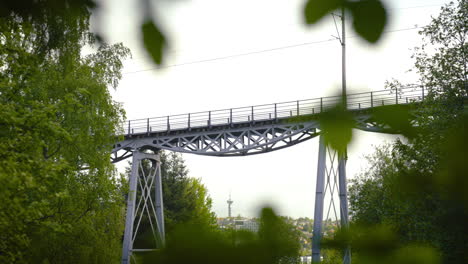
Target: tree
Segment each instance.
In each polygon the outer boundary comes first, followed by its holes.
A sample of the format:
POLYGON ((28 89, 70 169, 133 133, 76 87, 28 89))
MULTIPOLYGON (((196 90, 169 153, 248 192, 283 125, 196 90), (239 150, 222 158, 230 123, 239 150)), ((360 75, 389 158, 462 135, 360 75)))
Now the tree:
POLYGON ((449 96, 462 97, 468 95, 468 54, 467 40, 468 34, 466 27, 468 23, 468 1, 464 0, 460 0, 455 3, 451 3, 441 8, 441 12, 438 17, 432 19, 431 23, 418 33, 423 36, 423 43, 421 47, 415 48, 415 52, 413 56, 415 60, 415 68, 420 78, 421 83, 432 90, 433 94, 449 97, 449 96))
MULTIPOLYGON (((354 223, 362 225, 388 226, 390 235, 395 232, 394 244, 386 248, 395 248, 402 245, 414 246, 414 243, 422 243, 438 250, 442 255, 443 263, 462 263, 467 261, 468 239, 466 238, 468 217, 468 197, 465 190, 468 186, 465 159, 468 147, 468 143, 466 139, 468 120, 464 105, 467 94, 467 58, 466 29, 468 9, 467 1, 463 0, 443 7, 439 16, 433 19, 429 26, 420 32, 424 37, 424 42, 421 48, 416 49, 414 57, 416 61, 415 68, 419 74, 422 85, 429 90, 429 98, 418 107, 416 121, 418 125, 416 134, 412 135, 406 144, 399 140, 389 146, 380 148, 369 160, 371 167, 356 180, 350 190, 350 207, 354 223)), ((435 264, 438 258, 433 256, 430 260, 435 264)), ((430 251, 426 251, 425 256, 431 255, 430 251)), ((391 87, 398 90, 398 84, 391 87)))
POLYGON ((297 259, 300 254, 300 250, 301 248, 299 240, 300 233, 293 225, 286 222, 286 220, 275 215, 274 211, 270 208, 263 208, 261 212, 260 223, 258 234, 260 240, 265 246, 270 253, 268 263, 297 263, 297 259))
MULTIPOLYGON (((86 5, 81 8, 66 4, 62 9, 17 9, 1 14, 0 23, 0 194, 0 263, 27 263, 38 262, 61 263, 106 263, 119 260, 121 235, 123 228, 123 199, 119 182, 114 178, 115 172, 109 158, 116 132, 123 117, 123 109, 112 100, 106 87, 117 86, 122 66, 121 60, 129 55, 129 50, 121 45, 101 45, 93 55, 81 56, 82 46, 95 44, 95 37, 88 32, 90 12, 86 5)), ((45 1, 33 1, 40 6, 45 1)))
POLYGON ((145 262, 152 263, 161 263, 172 264, 187 263, 187 260, 195 264, 213 264, 217 263, 232 264, 299 264, 300 246, 297 233, 294 227, 285 222, 285 220, 275 214, 271 208, 263 208, 259 220, 260 228, 258 233, 254 233, 244 230, 239 231, 235 230, 223 231, 192 224, 178 225, 168 237, 166 247, 145 257, 145 262))
POLYGON ((163 190, 163 195, 166 229, 169 232, 177 225, 189 222, 205 226, 214 226, 216 222, 215 214, 211 211, 212 201, 208 194, 206 187, 202 184, 201 179, 191 178, 188 175, 189 172, 181 155, 174 152, 161 152, 161 166, 163 190))

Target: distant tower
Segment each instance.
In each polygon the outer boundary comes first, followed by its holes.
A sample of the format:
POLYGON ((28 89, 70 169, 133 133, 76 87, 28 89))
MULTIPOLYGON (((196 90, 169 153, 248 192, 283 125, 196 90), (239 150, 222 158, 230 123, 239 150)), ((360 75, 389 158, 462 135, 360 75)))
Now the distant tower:
POLYGON ((231 218, 231 206, 233 202, 231 199, 231 194, 229 194, 229 200, 227 200, 228 206, 228 217, 231 218))

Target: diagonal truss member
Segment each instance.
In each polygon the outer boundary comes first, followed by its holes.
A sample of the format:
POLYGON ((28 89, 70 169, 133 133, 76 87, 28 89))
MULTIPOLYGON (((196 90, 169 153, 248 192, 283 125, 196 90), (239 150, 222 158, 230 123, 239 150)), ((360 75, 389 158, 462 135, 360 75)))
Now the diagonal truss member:
POLYGON ((139 150, 134 150, 133 155, 132 168, 129 180, 129 192, 127 200, 127 208, 123 247, 122 258, 122 264, 130 264, 134 258, 134 252, 149 251, 153 251, 161 247, 164 243, 165 232, 164 229, 164 217, 163 208, 160 159, 157 151, 150 153, 139 150), (144 238, 150 237, 150 239, 141 240, 144 238), (137 248, 143 246, 147 248, 137 248))
MULTIPOLYGON (((324 141, 323 135, 321 135, 319 141, 319 149, 316 186, 315 205, 312 244, 312 262, 317 263, 321 261, 321 248, 320 243, 323 236, 323 220, 325 219, 326 223, 331 224, 327 221, 340 218, 340 227, 348 227, 348 209, 347 198, 346 167, 345 154, 341 154, 327 146, 324 141), (324 201, 328 196, 327 203, 324 201), (324 212, 327 215, 324 217, 324 212)), ((343 263, 350 264, 350 250, 345 248, 343 263)))

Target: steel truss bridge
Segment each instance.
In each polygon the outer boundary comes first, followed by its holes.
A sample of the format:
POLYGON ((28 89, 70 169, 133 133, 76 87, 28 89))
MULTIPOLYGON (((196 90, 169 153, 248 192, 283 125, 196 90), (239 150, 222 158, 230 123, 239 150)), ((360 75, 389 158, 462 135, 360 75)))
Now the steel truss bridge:
MULTIPOLYGON (((159 150, 165 150, 211 156, 241 156, 259 154, 286 148, 321 135, 320 114, 334 107, 343 100, 341 96, 333 96, 319 98, 253 106, 158 117, 133 120, 123 123, 120 132, 124 139, 114 145, 111 158, 114 163, 133 156, 132 170, 129 181, 129 195, 127 201, 127 210, 122 259, 122 263, 131 263, 133 252, 154 250, 164 245, 164 219, 161 180, 159 150), (135 239, 140 235, 141 219, 148 219, 154 236, 155 248, 134 248, 135 239), (143 162, 147 163, 150 168, 144 169, 143 162)), ((313 260, 320 260, 320 243, 324 214, 327 220, 332 211, 340 221, 342 226, 348 225, 348 212, 345 163, 347 159, 326 146, 322 136, 320 138, 316 186, 312 256, 313 260), (324 208, 324 195, 329 195, 331 201, 328 208, 324 208), (335 207, 335 201, 340 205, 335 207)), ((384 90, 347 95, 347 109, 355 116, 356 128, 367 131, 393 133, 389 127, 375 119, 372 114, 373 109, 383 106, 416 103, 423 101, 427 93, 423 87, 414 86, 397 89, 397 91, 384 90)))

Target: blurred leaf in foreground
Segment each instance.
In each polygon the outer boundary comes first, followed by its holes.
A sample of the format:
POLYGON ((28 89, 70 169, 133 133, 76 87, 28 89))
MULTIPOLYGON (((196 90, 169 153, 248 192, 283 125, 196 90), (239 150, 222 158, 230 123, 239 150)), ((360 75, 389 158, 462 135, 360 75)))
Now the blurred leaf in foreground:
POLYGON ((143 42, 146 50, 151 56, 153 60, 156 64, 161 65, 163 61, 163 52, 166 47, 167 43, 165 37, 159 29, 152 21, 148 20, 142 24, 141 28, 143 36, 143 42))
POLYGON ((304 8, 304 16, 307 24, 312 24, 317 22, 325 16, 335 10, 339 8, 344 2, 343 0, 308 0, 304 8))
POLYGON ((352 13, 353 17, 353 27, 356 32, 362 37, 369 42, 373 43, 377 42, 382 34, 384 29, 387 22, 387 14, 384 5, 380 1, 376 0, 364 0, 360 1, 351 1, 346 3, 352 13))
POLYGON ((271 208, 264 208, 259 219, 260 225, 259 233, 255 233, 243 230, 232 230, 224 231, 205 228, 196 224, 186 224, 177 226, 167 239, 166 247, 157 252, 144 255, 144 263, 186 264, 184 263, 201 264, 240 264, 299 264, 299 253, 300 247, 298 237, 295 240, 294 228, 288 224, 281 218, 276 215, 271 208))
POLYGON ((355 125, 355 121, 352 114, 348 111, 341 105, 336 105, 336 106, 327 111, 322 113, 319 120, 322 133, 324 137, 325 143, 340 153, 344 154, 346 147, 352 139, 352 129, 355 125))
POLYGON ((361 264, 372 264, 376 263, 387 264, 399 263, 412 264, 440 264, 440 256, 437 250, 429 246, 421 245, 414 243, 404 244, 399 238, 397 234, 393 229, 391 225, 380 224, 371 226, 365 225, 359 225, 353 224, 350 228, 339 230, 332 239, 327 239, 323 242, 324 248, 335 249, 341 249, 351 245, 353 252, 353 262, 361 264))
POLYGON ((417 129, 411 124, 411 120, 414 120, 414 118, 411 114, 411 108, 406 105, 392 105, 386 106, 376 107, 373 111, 372 116, 380 123, 389 128, 385 131, 386 133, 401 134, 409 138, 413 138, 417 133, 417 129))
POLYGON ((360 37, 371 43, 377 42, 380 38, 387 23, 387 14, 384 4, 379 0, 361 0, 357 1, 345 0, 308 0, 304 7, 305 24, 313 24, 318 22, 327 15, 338 9, 344 8, 345 10, 350 11, 353 18, 353 27, 360 37))

